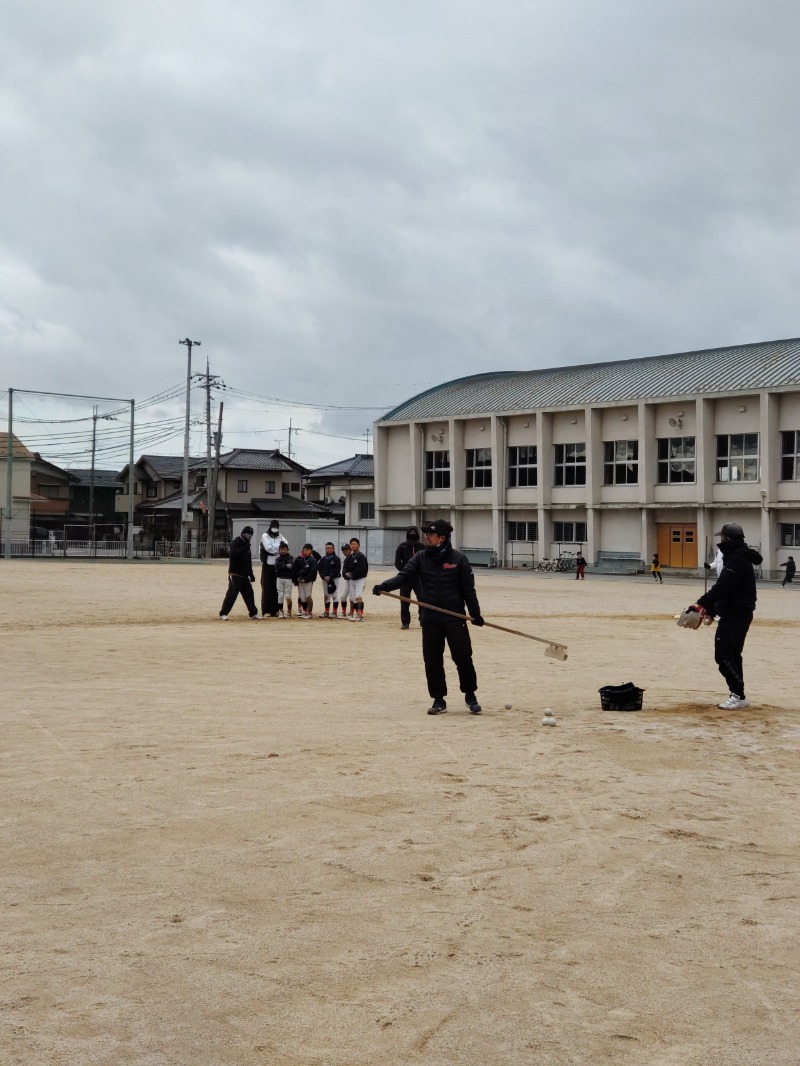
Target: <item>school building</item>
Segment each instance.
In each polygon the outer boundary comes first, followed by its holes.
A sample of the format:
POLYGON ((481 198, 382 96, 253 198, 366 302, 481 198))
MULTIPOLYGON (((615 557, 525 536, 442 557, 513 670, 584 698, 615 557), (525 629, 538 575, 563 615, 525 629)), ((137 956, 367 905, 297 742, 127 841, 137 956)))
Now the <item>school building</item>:
POLYGON ((694 569, 713 556, 716 533, 725 522, 737 521, 764 557, 763 574, 774 573, 800 546, 800 339, 788 340, 534 371, 491 372, 449 381, 405 401, 375 422, 375 505, 377 525, 394 529, 444 516, 454 525, 453 541, 476 562, 504 566, 526 566, 582 549, 590 565, 610 571, 637 569, 657 551, 664 566, 694 569))

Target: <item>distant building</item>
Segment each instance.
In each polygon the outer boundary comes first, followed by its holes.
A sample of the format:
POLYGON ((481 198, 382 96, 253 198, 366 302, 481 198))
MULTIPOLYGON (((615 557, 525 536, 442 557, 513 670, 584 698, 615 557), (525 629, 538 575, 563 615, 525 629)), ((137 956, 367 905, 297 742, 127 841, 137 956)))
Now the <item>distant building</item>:
POLYGON ((776 571, 800 542, 800 339, 788 340, 536 371, 492 372, 449 381, 405 401, 375 423, 376 512, 379 526, 398 528, 442 516, 454 524, 456 544, 493 556, 502 565, 527 565, 581 548, 592 565, 610 569, 633 569, 657 552, 664 566, 694 568, 701 564, 723 522, 737 521, 764 556, 764 571, 776 571))
POLYGON ((350 458, 315 469, 304 477, 307 499, 325 505, 346 527, 361 527, 375 525, 374 476, 374 460, 372 455, 357 454, 350 458))

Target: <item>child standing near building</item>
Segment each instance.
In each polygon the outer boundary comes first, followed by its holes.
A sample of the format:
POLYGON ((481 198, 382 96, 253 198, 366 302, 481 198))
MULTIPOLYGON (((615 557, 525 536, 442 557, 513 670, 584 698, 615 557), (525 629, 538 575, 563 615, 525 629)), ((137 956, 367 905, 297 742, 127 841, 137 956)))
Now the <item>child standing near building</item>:
POLYGON ((288 543, 284 541, 280 546, 279 551, 274 564, 276 581, 276 594, 279 611, 278 618, 291 618, 292 610, 292 592, 294 568, 295 561, 290 552, 288 543))
MULTIPOLYGON (((339 587, 339 599, 341 607, 341 618, 347 618, 347 603, 350 596, 350 581, 349 576, 345 570, 345 566, 352 551, 349 543, 343 543, 341 547, 341 552, 344 559, 342 566, 342 574, 339 587)), ((351 601, 351 614, 353 609, 351 601)))
POLYGON ((318 571, 322 586, 324 598, 324 618, 338 617, 339 597, 339 587, 341 580, 341 562, 332 541, 325 544, 325 553, 318 562, 318 571), (331 616, 331 606, 334 612, 331 616))
POLYGON ((313 546, 307 542, 302 548, 301 555, 296 558, 294 565, 294 580, 298 588, 298 618, 309 619, 313 617, 313 601, 312 597, 313 583, 317 577, 318 565, 313 553, 313 546))
POLYGON ((353 621, 363 621, 363 594, 369 567, 367 559, 360 549, 360 542, 358 538, 352 537, 349 543, 351 551, 343 566, 343 574, 349 578, 349 589, 351 617, 353 621))
POLYGON ((651 568, 651 572, 655 581, 659 583, 663 583, 663 578, 661 572, 661 566, 658 555, 654 554, 652 559, 651 568))

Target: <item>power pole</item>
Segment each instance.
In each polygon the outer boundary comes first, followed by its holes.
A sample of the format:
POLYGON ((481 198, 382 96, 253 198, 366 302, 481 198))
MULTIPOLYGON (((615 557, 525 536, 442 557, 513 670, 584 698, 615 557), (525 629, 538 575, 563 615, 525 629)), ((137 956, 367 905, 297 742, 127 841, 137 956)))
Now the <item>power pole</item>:
POLYGON ((209 530, 206 545, 206 560, 212 559, 213 540, 215 527, 217 488, 222 432, 222 418, 224 405, 221 401, 219 406, 218 427, 215 437, 215 457, 210 485, 207 490, 208 506, 208 526, 209 530))
MULTIPOLYGON (((197 380, 203 382, 201 386, 206 392, 206 478, 207 510, 208 512, 208 501, 212 476, 212 456, 211 405, 211 390, 215 387, 225 386, 219 376, 210 374, 208 361, 207 359, 206 373, 196 375, 197 380)), ((207 541, 213 533, 213 528, 208 524, 207 533, 207 541)), ((210 558, 207 548, 206 557, 210 558)))
POLYGON ((178 342, 187 347, 187 369, 185 411, 185 425, 183 467, 182 490, 182 505, 180 529, 180 557, 185 558, 187 554, 187 539, 190 517, 188 511, 188 472, 189 450, 190 410, 191 370, 192 347, 201 345, 201 341, 192 341, 188 337, 178 342))
POLYGON ((287 457, 291 459, 292 455, 292 420, 290 417, 289 423, 288 436, 287 457))

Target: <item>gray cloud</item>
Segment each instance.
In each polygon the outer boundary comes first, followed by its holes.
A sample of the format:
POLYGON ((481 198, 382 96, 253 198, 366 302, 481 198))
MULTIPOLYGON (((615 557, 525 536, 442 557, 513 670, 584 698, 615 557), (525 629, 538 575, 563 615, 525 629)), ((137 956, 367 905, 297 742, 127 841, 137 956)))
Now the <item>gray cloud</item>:
MULTIPOLYGON (((493 368, 516 369, 609 359, 795 335, 798 221, 795 127, 800 93, 793 52, 800 19, 795 3, 734 0, 499 2, 429 0, 389 5, 344 0, 290 5, 275 0, 98 6, 93 0, 6 0, 0 11, 0 130, 3 138, 0 267, 0 361, 3 386, 145 397, 183 379, 186 353, 176 342, 188 333, 203 340, 202 357, 235 388, 307 404, 390 405, 440 380, 493 368)), ((288 425, 359 437, 370 414, 257 407, 226 399, 226 444, 264 443, 246 432, 288 425)), ((305 433, 299 438, 312 465, 359 447, 305 433)))

